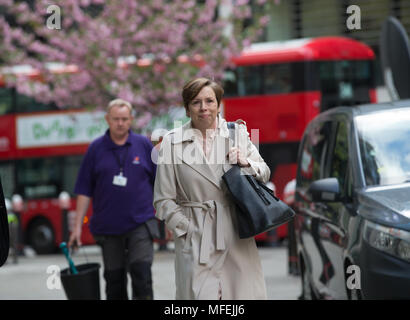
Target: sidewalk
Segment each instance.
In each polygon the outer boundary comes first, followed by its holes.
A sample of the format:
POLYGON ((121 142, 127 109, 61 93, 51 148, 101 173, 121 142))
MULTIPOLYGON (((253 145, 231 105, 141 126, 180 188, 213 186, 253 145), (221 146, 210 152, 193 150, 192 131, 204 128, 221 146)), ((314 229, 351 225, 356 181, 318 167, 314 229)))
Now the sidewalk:
MULTIPOLYGON (((52 275, 47 272, 47 268, 51 265, 59 266, 61 270, 67 268, 67 262, 62 254, 56 254, 52 255, 44 255, 29 257, 20 257, 18 264, 8 262, 0 268, 0 300, 67 300, 63 288, 51 290, 47 288, 47 279, 52 275)), ((277 248, 259 248, 261 258, 267 286, 268 295, 268 299, 277 300, 296 300, 300 292, 300 278, 293 276, 287 275, 287 250, 284 246, 277 248)), ((152 268, 154 291, 154 298, 160 300, 173 300, 175 292, 174 275, 174 253, 171 250, 167 251, 156 251, 152 268)), ((99 246, 86 246, 74 255, 73 259, 76 264, 80 264, 88 262, 98 262, 102 265, 102 258, 99 246)), ((103 278, 103 272, 101 267, 100 274, 101 297, 105 300, 105 282, 103 278)), ((129 292, 131 292, 130 278, 129 280, 129 292)))

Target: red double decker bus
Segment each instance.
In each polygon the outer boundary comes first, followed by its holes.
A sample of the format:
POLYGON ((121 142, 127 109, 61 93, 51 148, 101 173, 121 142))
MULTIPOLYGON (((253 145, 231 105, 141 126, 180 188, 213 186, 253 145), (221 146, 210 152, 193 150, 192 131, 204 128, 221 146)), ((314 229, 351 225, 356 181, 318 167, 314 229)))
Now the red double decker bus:
MULTIPOLYGON (((105 122, 103 112, 88 112, 82 109, 68 110, 62 110, 51 104, 43 104, 27 96, 20 94, 13 88, 8 88, 0 77, 0 171, 5 197, 11 200, 13 195, 20 195, 23 200, 23 205, 19 213, 23 236, 23 241, 33 247, 37 253, 51 253, 64 238, 63 232, 64 228, 63 212, 58 199, 61 191, 72 193, 82 157, 91 141, 105 132, 107 126, 105 122)), ((12 72, 23 74, 30 81, 36 81, 38 77, 37 72, 27 67, 14 67, 12 72)), ((88 227, 88 218, 91 213, 91 208, 84 221, 83 240, 85 244, 94 242, 88 227)), ((75 209, 75 199, 72 199, 68 214, 75 209)))
MULTIPOLYGON (((374 66, 374 53, 367 45, 351 39, 342 37, 323 37, 317 38, 255 44, 233 60, 234 68, 226 72, 224 82, 225 94, 223 110, 225 118, 229 121, 240 119, 246 121, 248 130, 259 129, 259 151, 271 169, 271 178, 279 197, 283 199, 283 190, 286 184, 296 176, 296 161, 299 143, 306 126, 318 113, 333 107, 343 105, 347 106, 376 101, 374 66)), ((276 235, 267 233, 257 236, 256 240, 269 241, 271 236, 283 238, 287 235, 287 225, 278 228, 276 235)))

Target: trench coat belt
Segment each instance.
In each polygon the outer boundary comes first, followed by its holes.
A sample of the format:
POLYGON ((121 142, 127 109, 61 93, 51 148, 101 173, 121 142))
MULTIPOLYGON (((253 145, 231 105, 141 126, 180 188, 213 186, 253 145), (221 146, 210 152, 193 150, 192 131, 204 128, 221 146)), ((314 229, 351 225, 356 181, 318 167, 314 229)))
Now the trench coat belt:
POLYGON ((200 264, 206 264, 209 260, 210 251, 209 249, 209 245, 211 242, 212 228, 212 220, 216 218, 216 250, 225 250, 224 232, 222 215, 223 209, 222 204, 216 201, 212 200, 207 201, 201 202, 182 201, 178 204, 185 207, 199 208, 203 209, 205 212, 203 231, 201 239, 200 250, 200 264))

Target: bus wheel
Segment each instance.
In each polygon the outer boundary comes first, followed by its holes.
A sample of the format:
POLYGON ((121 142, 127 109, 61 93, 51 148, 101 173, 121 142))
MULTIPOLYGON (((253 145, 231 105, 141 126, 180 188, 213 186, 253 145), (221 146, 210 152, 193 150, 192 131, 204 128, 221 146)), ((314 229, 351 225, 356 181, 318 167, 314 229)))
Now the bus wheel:
POLYGON ((37 254, 47 254, 55 252, 55 236, 54 231, 50 223, 45 219, 41 219, 33 222, 29 228, 28 235, 28 241, 37 254))

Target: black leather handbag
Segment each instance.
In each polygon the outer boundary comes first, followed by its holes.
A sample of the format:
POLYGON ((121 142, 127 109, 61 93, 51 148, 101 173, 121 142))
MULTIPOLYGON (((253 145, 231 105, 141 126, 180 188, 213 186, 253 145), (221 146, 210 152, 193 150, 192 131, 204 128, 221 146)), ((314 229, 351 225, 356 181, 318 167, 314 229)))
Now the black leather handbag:
MULTIPOLYGON (((252 237, 277 227, 291 220, 295 216, 295 212, 286 204, 274 195, 273 191, 262 183, 250 175, 243 175, 239 166, 235 165, 222 176, 222 178, 226 184, 229 191, 236 206, 236 214, 239 237, 242 239, 252 237)), ((233 132, 236 123, 228 122, 228 128, 233 132)))

